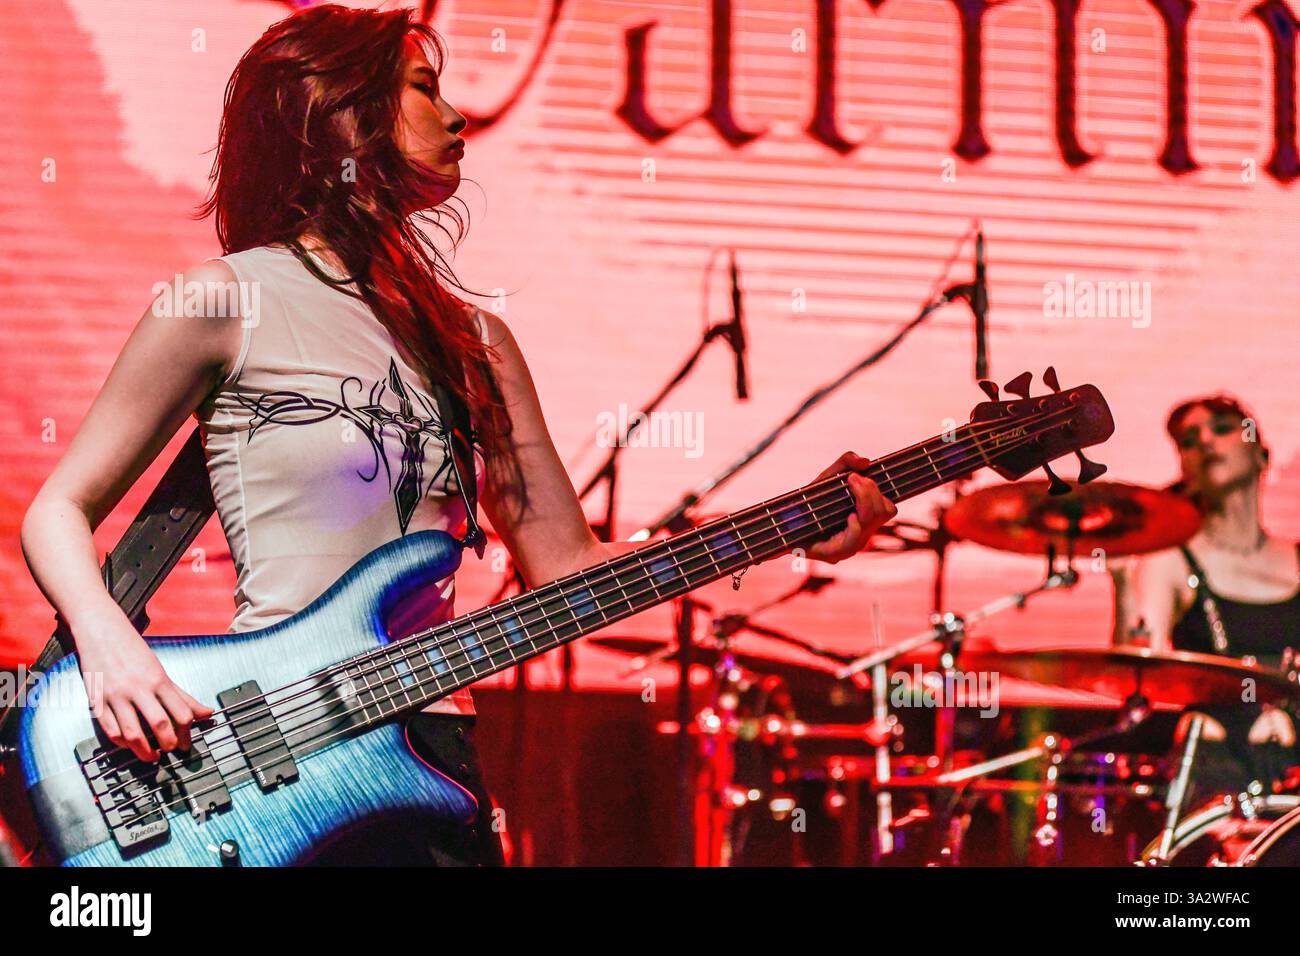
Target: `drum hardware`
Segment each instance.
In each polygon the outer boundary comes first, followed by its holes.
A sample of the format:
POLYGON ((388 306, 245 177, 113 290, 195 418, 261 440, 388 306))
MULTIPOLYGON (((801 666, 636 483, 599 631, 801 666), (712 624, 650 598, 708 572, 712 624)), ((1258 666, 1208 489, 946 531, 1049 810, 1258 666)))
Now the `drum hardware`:
MULTIPOLYGON (((1056 864, 1061 861, 1060 831, 1058 827, 1060 811, 1059 803, 1060 797, 1057 788, 1062 754, 1059 748, 1050 750, 1044 765, 1042 790, 1037 806, 1037 818, 1030 848, 1032 862, 1038 865, 1056 864)), ((1050 737, 1052 745, 1058 741, 1055 737, 1050 737)))
MULTIPOLYGON (((872 539, 872 550, 895 554, 920 550, 933 552, 935 556, 932 591, 932 610, 931 623, 936 625, 944 620, 947 549, 956 539, 945 526, 944 515, 952 503, 936 508, 934 525, 924 525, 913 522, 895 521, 881 530, 872 539)), ((945 699, 937 711, 935 717, 934 749, 945 769, 951 769, 956 727, 956 707, 945 699)), ((953 502, 959 500, 970 477, 953 482, 953 502)), ((945 667, 945 681, 950 677, 951 667, 945 667)))
MULTIPOLYGON (((893 822, 892 793, 884 786, 890 779, 889 752, 887 742, 883 740, 875 747, 875 780, 878 786, 876 797, 877 808, 875 837, 872 850, 872 863, 877 864, 882 856, 887 856, 893 852, 893 822)), ((886 666, 882 661, 872 669, 872 687, 873 721, 883 723, 889 716, 885 685, 887 681, 886 666)), ((875 649, 878 653, 883 647, 879 602, 873 602, 872 613, 872 625, 875 649)))
POLYGON ((1164 865, 1168 860, 1177 826, 1181 806, 1185 796, 1194 760, 1196 750, 1204 725, 1205 717, 1197 712, 1193 717, 1185 739, 1178 772, 1169 789, 1166 802, 1166 818, 1165 825, 1157 841, 1157 851, 1145 860, 1148 866, 1164 865))
MULTIPOLYGON (((1045 591, 1072 587, 1078 580, 1078 574, 1069 566, 1059 570, 1053 570, 1054 555, 1049 554, 1049 572, 1045 580, 1035 588, 997 599, 964 616, 950 612, 934 615, 931 620, 932 627, 885 648, 879 648, 872 653, 847 663, 836 671, 836 676, 845 680, 869 669, 876 675, 872 683, 877 687, 884 683, 885 665, 891 662, 901 663, 905 655, 939 641, 938 664, 942 670, 945 688, 952 686, 963 641, 970 626, 1000 612, 1013 608, 1023 608, 1030 597, 1045 591)), ((959 858, 960 849, 952 841, 955 834, 946 810, 938 818, 938 829, 949 834, 936 852, 943 861, 959 858)), ((882 829, 878 824, 877 853, 886 856, 885 846, 892 848, 892 839, 881 835, 882 829)), ((939 722, 936 728, 936 742, 952 734, 953 728, 950 722, 939 722)), ((945 770, 951 770, 951 744, 940 755, 945 770)), ((954 703, 945 693, 942 703, 955 711, 954 703)), ((878 787, 885 788, 886 781, 877 781, 878 787)))
POLYGON ((1279 704, 1300 699, 1300 684, 1281 671, 1231 658, 1181 651, 1155 651, 1147 648, 1125 647, 1097 648, 1045 647, 1027 651, 1009 652, 971 648, 962 657, 974 669, 998 670, 1002 675, 1047 686, 1071 688, 1119 701, 1138 697, 1152 710, 1179 711, 1199 705, 1240 705, 1242 686, 1252 686, 1258 703, 1279 704))
MULTIPOLYGON (((1004 610, 1023 607, 1038 592, 1073 587, 1080 580, 1071 563, 1075 553, 1102 547, 1109 557, 1163 547, 1196 529, 1183 515, 1151 517, 1165 505, 1157 492, 1101 482, 1092 496, 1048 496, 1046 483, 1020 483, 1012 494, 983 498, 983 511, 997 503, 1004 514, 973 522, 970 501, 988 493, 974 492, 940 515, 939 528, 910 527, 891 537, 902 543, 892 549, 873 540, 876 551, 935 549, 941 578, 944 546, 959 538, 1023 553, 1033 546, 1047 552, 1047 575, 1038 587, 998 599, 964 616, 950 611, 934 614, 929 629, 884 648, 879 626, 879 607, 872 607, 872 653, 852 660, 730 612, 714 616, 714 647, 693 645, 695 662, 712 664, 715 683, 730 678, 737 693, 700 713, 685 732, 699 739, 709 737, 734 752, 737 745, 763 747, 776 768, 763 781, 734 778, 715 806, 728 816, 730 860, 743 845, 747 818, 786 819, 797 805, 839 819, 841 841, 856 839, 847 817, 860 788, 875 797, 871 840, 872 862, 894 863, 903 834, 919 830, 931 845, 919 863, 954 866, 983 845, 969 842, 1007 797, 1034 802, 1035 816, 1027 850, 1030 863, 1049 864, 1078 860, 1074 834, 1085 825, 1077 814, 1106 810, 1105 843, 1082 847, 1084 855, 1113 857, 1122 847, 1112 836, 1112 825, 1130 841, 1123 863, 1135 859, 1133 840, 1162 829, 1142 855, 1146 865, 1172 865, 1195 814, 1182 812, 1197 744, 1190 733, 1170 775, 1157 760, 1123 752, 1088 750, 1103 738, 1128 732, 1158 710, 1182 710, 1195 705, 1238 702, 1243 679, 1252 680, 1259 702, 1279 702, 1299 697, 1295 675, 1216 656, 1125 647, 1109 649, 1050 648, 1009 653, 965 641, 971 627, 1004 610), (1052 732, 1011 753, 989 758, 978 752, 959 766, 942 726, 936 727, 935 753, 907 759, 890 753, 890 742, 901 739, 902 722, 890 717, 884 690, 893 674, 918 664, 932 672, 989 671, 1055 692, 1074 691, 1120 713, 1108 726, 1068 737, 1052 732), (870 722, 816 723, 787 712, 761 714, 737 703, 765 677, 776 677, 787 689, 800 681, 824 688, 849 678, 856 694, 871 687, 870 722), (742 631, 763 635, 817 656, 823 663, 799 664, 736 650, 734 638, 742 631), (841 740, 871 748, 853 756, 815 758, 806 745, 818 740, 841 740), (1041 759, 1037 779, 1001 779, 997 773, 1041 759), (1112 799, 1127 822, 1122 829, 1114 823, 1112 799), (809 802, 808 785, 824 791, 820 802, 809 802), (1160 819, 1147 819, 1163 803, 1160 819), (1135 814, 1146 825, 1134 829, 1135 814)), ((678 659, 678 651, 659 642, 595 637, 594 642, 624 652, 648 655, 633 665, 678 659)), ((1242 823, 1278 824, 1282 813, 1252 821, 1255 804, 1247 795, 1230 801, 1242 823)), ((1262 855, 1276 860, 1281 843, 1300 842, 1299 812, 1262 855)), ((801 584, 775 603, 811 588, 801 584)), ((675 723, 660 725, 665 733, 683 729, 675 723)), ((1233 860, 1253 859, 1234 850, 1233 860)), ((854 860, 852 845, 842 858, 854 860)))
POLYGON ((1219 796, 1183 816, 1168 849, 1162 852, 1163 832, 1143 850, 1136 865, 1197 866, 1300 866, 1300 796, 1293 793, 1266 795, 1260 782, 1254 782, 1245 793, 1219 796))
POLYGON ((1300 806, 1287 812, 1283 817, 1267 828, 1252 841, 1243 853, 1237 866, 1254 866, 1262 864, 1269 853, 1276 846, 1300 824, 1300 806))

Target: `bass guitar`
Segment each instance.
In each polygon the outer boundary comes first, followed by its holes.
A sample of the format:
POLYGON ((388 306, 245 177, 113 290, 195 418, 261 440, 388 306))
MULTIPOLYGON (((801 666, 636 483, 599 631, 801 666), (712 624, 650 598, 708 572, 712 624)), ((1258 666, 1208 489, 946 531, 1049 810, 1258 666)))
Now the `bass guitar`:
MULTIPOLYGON (((174 865, 290 865, 304 862, 330 837, 383 814, 406 813, 448 822, 470 821, 478 809, 470 793, 414 757, 405 741, 405 720, 422 707, 467 685, 726 576, 839 531, 855 509, 846 474, 839 473, 397 641, 389 640, 384 621, 394 602, 455 572, 463 544, 445 532, 418 532, 395 540, 366 555, 308 607, 273 626, 245 633, 148 639, 169 676, 216 712, 193 726, 191 750, 166 752, 158 763, 144 762, 100 736, 92 717, 74 654, 48 670, 21 714, 18 738, 22 777, 47 846, 58 863, 69 866, 174 865)), ((1104 398, 1093 385, 1061 390, 1049 368, 1050 393, 1030 398, 1028 372, 1007 386, 1014 398, 998 401, 996 386, 985 383, 991 399, 976 406, 967 424, 878 459, 864 471, 892 501, 900 502, 986 467, 1014 480, 1043 465, 1060 491, 1069 487, 1050 471, 1050 461, 1076 452, 1083 482, 1105 471, 1080 451, 1111 436, 1114 424, 1104 398)))

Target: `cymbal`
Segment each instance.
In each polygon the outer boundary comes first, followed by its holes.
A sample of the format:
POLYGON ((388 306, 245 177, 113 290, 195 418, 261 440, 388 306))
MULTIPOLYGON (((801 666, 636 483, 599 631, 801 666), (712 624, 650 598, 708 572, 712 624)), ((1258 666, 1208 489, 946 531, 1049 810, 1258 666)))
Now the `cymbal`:
MULTIPOLYGON (((733 649, 731 653, 736 664, 745 670, 762 675, 771 675, 803 683, 811 681, 829 685, 838 683, 831 663, 806 663, 733 649)), ((679 659, 675 645, 658 639, 635 637, 593 637, 587 639, 587 643, 633 657, 649 657, 665 653, 662 662, 676 665, 679 659)), ((712 667, 718 663, 720 655, 717 646, 704 646, 692 644, 691 655, 692 663, 712 667)))
POLYGON ((1200 513, 1187 499, 1166 491, 1126 483, 1095 481, 1056 497, 1048 494, 1049 482, 1039 481, 990 486, 960 498, 943 516, 944 527, 955 537, 1004 551, 1043 555, 1051 544, 1061 554, 1072 544, 1074 554, 1085 554, 1100 548, 1110 557, 1146 553, 1172 547, 1187 541, 1200 528, 1200 513))
MULTIPOLYGON (((1178 709, 1194 705, 1230 705, 1243 703, 1243 688, 1252 687, 1253 703, 1275 703, 1300 698, 1300 686, 1283 672, 1231 658, 1180 651, 1159 652, 1144 648, 1126 647, 1094 649, 1076 648, 1054 648, 1018 651, 962 650, 956 668, 963 672, 993 672, 1042 685, 1076 689, 1122 701, 1139 692, 1153 708, 1178 709)), ((908 659, 922 661, 928 666, 937 666, 937 650, 927 663, 924 651, 912 654, 908 659)))
MULTIPOLYGON (((854 693, 865 694, 871 687, 871 672, 855 673, 849 686, 838 680, 831 662, 772 657, 752 651, 742 651, 732 647, 732 655, 738 666, 755 676, 776 676, 797 692, 811 692, 823 698, 837 688, 852 687, 854 693)), ((1055 687, 1018 679, 1010 675, 1002 675, 998 689, 998 705, 1008 707, 1046 707, 1102 709, 1115 709, 1122 705, 1122 698, 1111 695, 1091 694, 1070 688, 1055 687)), ((631 657, 647 658, 662 654, 661 662, 677 666, 676 645, 656 638, 611 636, 587 638, 587 643, 631 657)), ((890 663, 887 668, 896 680, 919 663, 925 671, 938 671, 938 644, 933 644, 901 656, 890 663)), ((697 645, 692 648, 692 663, 712 668, 718 661, 718 647, 697 645)), ((977 659, 979 644, 968 643, 959 663, 964 670, 975 670, 966 662, 977 659)), ((971 703, 978 706, 978 691, 971 703)))

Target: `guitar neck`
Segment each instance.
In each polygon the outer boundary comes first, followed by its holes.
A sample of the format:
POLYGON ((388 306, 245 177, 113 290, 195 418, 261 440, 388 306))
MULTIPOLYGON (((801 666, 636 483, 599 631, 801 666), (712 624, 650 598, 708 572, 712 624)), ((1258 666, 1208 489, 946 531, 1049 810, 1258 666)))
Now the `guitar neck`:
MULTIPOLYGON (((377 723, 445 696, 458 689, 745 568, 830 536, 844 526, 856 508, 846 473, 840 473, 567 576, 503 602, 470 613, 348 662, 344 671, 365 673, 370 702, 363 701, 366 722, 377 723)), ((989 462, 984 446, 994 447, 1025 435, 992 427, 967 425, 872 462, 865 472, 893 502, 901 502, 967 474, 989 462)))

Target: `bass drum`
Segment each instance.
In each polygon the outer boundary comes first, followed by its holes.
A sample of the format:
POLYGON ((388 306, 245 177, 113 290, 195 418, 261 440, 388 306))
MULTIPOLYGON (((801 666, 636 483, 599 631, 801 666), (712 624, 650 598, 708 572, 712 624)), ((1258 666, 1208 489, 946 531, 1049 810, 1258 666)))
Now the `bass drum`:
MULTIPOLYGON (((1291 867, 1300 866, 1300 796, 1289 794, 1252 797, 1242 800, 1226 795, 1208 803, 1185 817, 1176 829, 1167 865, 1184 867, 1219 866, 1244 866, 1291 867)), ((1160 842, 1158 837, 1143 850, 1142 862, 1153 862, 1160 842)))

